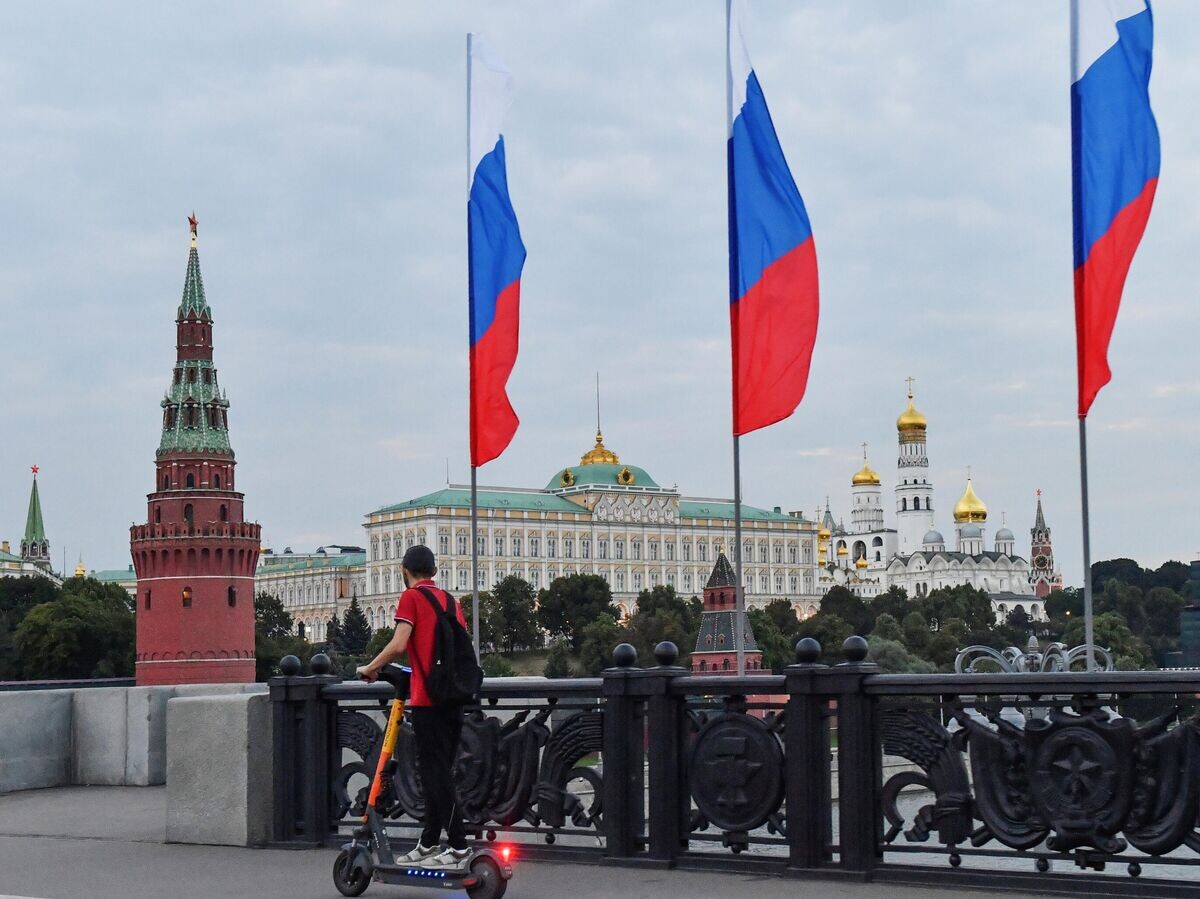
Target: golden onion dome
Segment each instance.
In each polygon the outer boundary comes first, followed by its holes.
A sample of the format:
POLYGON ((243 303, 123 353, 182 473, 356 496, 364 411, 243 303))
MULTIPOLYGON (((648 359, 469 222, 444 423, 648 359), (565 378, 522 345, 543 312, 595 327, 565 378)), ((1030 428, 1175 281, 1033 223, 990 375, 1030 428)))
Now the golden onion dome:
POLYGON ((852 478, 852 486, 879 486, 881 482, 879 476, 874 470, 869 467, 864 452, 864 463, 862 467, 852 478))
POLYGON ((856 560, 855 567, 860 570, 866 569, 869 564, 865 556, 861 556, 856 560))
POLYGON ((86 576, 86 570, 81 560, 77 565, 74 572, 75 577, 81 578, 86 576))
POLYGON ((580 465, 605 464, 619 464, 619 458, 616 454, 604 446, 601 432, 597 429, 595 440, 595 446, 582 456, 580 465))
POLYGON ((972 479, 968 477, 965 491, 954 507, 953 516, 956 523, 982 523, 987 521, 987 508, 983 501, 978 497, 973 488, 972 479))
POLYGON ((818 555, 818 565, 822 567, 826 565, 827 561, 827 557, 823 549, 818 555))
POLYGON ((925 432, 927 426, 927 418, 915 408, 911 385, 908 392, 908 404, 906 410, 897 418, 897 429, 901 434, 925 432))
POLYGON ((818 530, 818 539, 822 541, 826 541, 830 539, 832 535, 829 528, 822 524, 818 530))
POLYGON ((840 544, 836 550, 836 554, 841 557, 842 556, 847 556, 849 553, 847 548, 844 544, 840 544))

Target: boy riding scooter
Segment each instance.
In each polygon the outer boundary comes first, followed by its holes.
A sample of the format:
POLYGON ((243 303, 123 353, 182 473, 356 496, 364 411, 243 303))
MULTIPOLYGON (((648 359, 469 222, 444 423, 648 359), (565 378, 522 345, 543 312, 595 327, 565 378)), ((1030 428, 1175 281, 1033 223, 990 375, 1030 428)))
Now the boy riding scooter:
POLYGON ((425 545, 409 547, 401 563, 406 589, 401 596, 395 614, 396 628, 391 640, 370 663, 357 669, 358 676, 373 683, 384 666, 398 661, 407 649, 411 670, 411 697, 408 703, 417 752, 417 767, 424 793, 425 805, 423 831, 415 848, 397 860, 397 864, 444 870, 461 868, 471 857, 461 811, 458 807, 452 775, 463 723, 463 704, 472 701, 483 677, 466 631, 462 609, 449 594, 434 585, 437 570, 433 552, 425 545), (444 829, 449 847, 442 851, 439 840, 444 829))

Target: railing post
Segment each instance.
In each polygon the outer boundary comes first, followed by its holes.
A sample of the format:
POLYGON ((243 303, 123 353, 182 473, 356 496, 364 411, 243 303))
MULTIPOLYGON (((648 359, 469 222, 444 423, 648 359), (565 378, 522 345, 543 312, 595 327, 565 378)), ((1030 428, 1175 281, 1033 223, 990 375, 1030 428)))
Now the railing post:
POLYGON ((869 879, 879 860, 882 831, 879 797, 881 790, 881 750, 877 734, 873 702, 863 689, 864 677, 880 672, 878 664, 866 662, 869 647, 862 636, 850 636, 842 646, 845 661, 820 673, 824 689, 837 695, 840 863, 843 869, 869 879))
POLYGON ((327 675, 331 665, 327 656, 319 654, 309 663, 314 676, 299 677, 300 661, 294 656, 286 656, 280 663, 281 676, 268 680, 273 720, 273 843, 298 847, 322 847, 330 831, 331 779, 335 741, 331 738, 334 718, 321 693, 326 684, 339 682, 340 678, 327 675))
POLYGON ((830 818, 830 758, 825 711, 828 699, 819 695, 823 688, 819 687, 818 674, 828 668, 818 663, 821 653, 821 646, 814 638, 804 638, 795 645, 796 664, 787 667, 784 671, 787 695, 786 724, 784 732, 787 824, 786 832, 789 849, 789 866, 795 868, 818 868, 825 862, 830 818))
POLYGON ((654 650, 658 667, 646 671, 641 686, 648 696, 647 727, 649 738, 649 820, 648 837, 650 858, 673 867, 681 849, 686 843, 689 826, 690 795, 688 789, 685 746, 686 720, 686 697, 673 695, 672 686, 675 679, 688 673, 686 669, 676 665, 678 650, 674 643, 663 641, 654 650))
POLYGON ((633 667, 638 659, 635 647, 622 643, 612 651, 615 667, 603 671, 602 693, 604 697, 603 728, 603 822, 607 856, 616 859, 629 859, 639 850, 645 819, 643 795, 644 724, 641 699, 634 687, 635 677, 641 676, 641 670, 633 667))

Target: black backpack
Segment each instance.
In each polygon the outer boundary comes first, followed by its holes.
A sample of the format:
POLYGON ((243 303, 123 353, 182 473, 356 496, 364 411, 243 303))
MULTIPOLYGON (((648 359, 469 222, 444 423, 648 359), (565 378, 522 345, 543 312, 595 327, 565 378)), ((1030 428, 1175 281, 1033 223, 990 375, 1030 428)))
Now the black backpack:
POLYGON ((471 639, 457 617, 456 600, 446 592, 446 608, 441 605, 433 591, 425 587, 418 587, 420 591, 433 607, 438 617, 434 629, 433 652, 425 679, 426 690, 431 700, 438 705, 463 705, 475 701, 484 676, 476 656, 471 639))

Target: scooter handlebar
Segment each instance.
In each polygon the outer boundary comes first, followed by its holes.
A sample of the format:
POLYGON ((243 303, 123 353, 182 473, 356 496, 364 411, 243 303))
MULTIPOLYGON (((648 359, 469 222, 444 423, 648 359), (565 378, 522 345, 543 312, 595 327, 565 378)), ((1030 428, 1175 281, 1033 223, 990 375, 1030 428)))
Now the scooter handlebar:
POLYGON ((398 698, 406 700, 409 696, 411 676, 411 668, 394 664, 389 664, 382 667, 378 674, 378 680, 391 684, 398 698))

